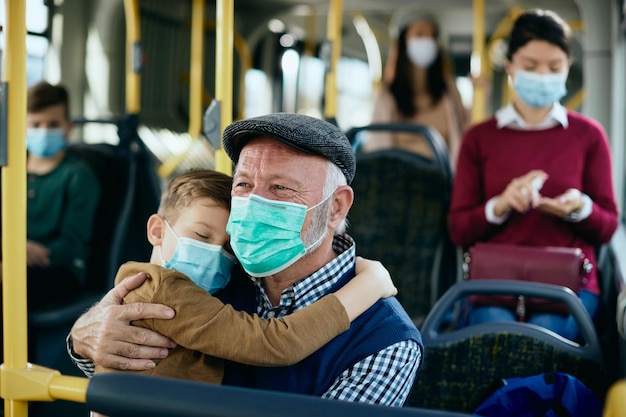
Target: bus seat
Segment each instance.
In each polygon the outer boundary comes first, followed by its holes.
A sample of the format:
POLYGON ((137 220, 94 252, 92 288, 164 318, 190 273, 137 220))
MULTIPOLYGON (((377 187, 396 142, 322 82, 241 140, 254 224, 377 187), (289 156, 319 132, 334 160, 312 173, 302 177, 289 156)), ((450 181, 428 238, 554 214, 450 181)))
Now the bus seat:
POLYGON ((124 210, 133 201, 128 199, 127 192, 132 163, 113 146, 105 144, 87 145, 71 146, 67 151, 78 155, 88 163, 98 178, 101 190, 100 200, 95 214, 90 256, 87 265, 87 276, 85 284, 85 290, 75 302, 69 305, 31 312, 29 316, 29 325, 36 327, 44 327, 55 324, 61 324, 72 321, 103 294, 108 286, 107 277, 110 279, 108 263, 114 242, 116 226, 118 222, 125 226, 128 220, 124 210))
POLYGON ((607 380, 602 351, 591 319, 576 295, 569 288, 516 281, 466 281, 455 284, 438 301, 426 319, 421 329, 425 350, 424 362, 408 402, 409 406, 465 412, 471 412, 498 387, 503 378, 524 377, 552 371, 559 371, 576 377, 595 393, 602 403, 607 387, 607 380), (516 322, 501 322, 487 323, 455 329, 445 328, 445 317, 455 304, 471 294, 520 294, 536 297, 541 297, 565 303, 578 323, 584 341, 579 344, 568 340, 546 329, 531 324, 516 322))
POLYGON ((117 270, 122 263, 129 260, 148 260, 152 249, 146 238, 145 225, 150 214, 156 212, 161 191, 154 186, 153 179, 156 173, 152 164, 143 153, 131 147, 123 148, 107 144, 79 144, 71 147, 69 151, 78 154, 91 166, 100 182, 101 194, 94 221, 91 252, 87 267, 87 277, 85 285, 85 292, 74 304, 48 310, 36 311, 29 314, 29 325, 36 327, 41 327, 72 322, 92 303, 103 295, 112 285, 117 270))
POLYGON ((324 417, 331 416, 354 417, 360 416, 377 417, 411 416, 416 417, 454 417, 471 416, 469 414, 422 409, 414 409, 368 404, 357 402, 330 400, 308 395, 201 383, 168 378, 152 377, 128 373, 99 373, 90 379, 86 396, 87 404, 90 409, 111 417, 134 416, 167 417, 165 416, 194 417, 208 416, 217 417, 237 416, 242 417, 271 417, 291 415, 302 417, 324 417))
POLYGON ((626 363, 623 359, 623 345, 626 338, 626 259, 624 255, 626 251, 626 230, 623 225, 619 225, 610 242, 599 247, 596 259, 600 279, 602 300, 599 311, 595 318, 596 329, 604 350, 604 357, 607 362, 618 364, 607 369, 609 376, 609 381, 614 381, 626 377, 626 363))
POLYGON ((355 177, 351 185, 356 196, 348 217, 350 224, 348 232, 355 240, 357 255, 381 261, 390 272, 398 289, 398 299, 415 323, 419 326, 438 297, 456 281, 456 249, 448 238, 446 222, 451 186, 451 173, 447 153, 442 139, 434 130, 424 126, 397 124, 378 124, 353 129, 346 133, 351 142, 358 141, 357 137, 367 131, 391 130, 421 134, 431 146, 434 155, 432 159, 402 149, 388 149, 356 154, 357 166, 355 177))
MULTIPOLYGON (((64 374, 81 376, 80 372, 71 362, 65 350, 65 339, 73 323, 80 315, 101 298, 108 289, 112 287, 115 275, 120 265, 129 260, 148 260, 152 249, 146 239, 146 224, 148 216, 157 210, 160 192, 154 185, 156 174, 153 164, 141 148, 133 146, 121 147, 108 144, 78 144, 70 146, 69 151, 79 155, 91 166, 99 180, 101 189, 100 200, 95 214, 91 253, 87 265, 87 277, 84 290, 72 303, 29 312, 28 318, 31 343, 31 353, 30 362, 60 370, 64 374)), ((36 407, 43 409, 50 408, 50 415, 60 415, 59 410, 53 411, 54 404, 36 407)))

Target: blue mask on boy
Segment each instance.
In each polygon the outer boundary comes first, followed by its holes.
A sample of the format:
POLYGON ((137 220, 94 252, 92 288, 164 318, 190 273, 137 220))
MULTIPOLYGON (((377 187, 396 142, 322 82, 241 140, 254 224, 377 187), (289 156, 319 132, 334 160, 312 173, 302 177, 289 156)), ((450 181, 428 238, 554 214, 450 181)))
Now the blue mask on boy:
POLYGON ((193 239, 184 237, 180 237, 176 234, 167 221, 166 225, 172 232, 177 239, 177 244, 174 253, 169 261, 164 261, 161 254, 162 267, 175 270, 182 273, 192 280, 195 284, 212 294, 223 288, 228 284, 235 261, 234 257, 223 249, 222 246, 210 244, 193 239))
POLYGON ((310 208, 304 205, 288 202, 271 200, 252 194, 247 197, 233 197, 231 203, 231 211, 227 225, 226 230, 231 237, 231 246, 237 258, 248 274, 254 277, 265 277, 280 272, 293 264, 305 255, 307 250, 321 241, 324 236, 307 248, 303 244, 300 235, 307 212, 320 205, 330 197, 332 193, 310 208))
POLYGON ((66 147, 66 143, 62 128, 61 129, 28 128, 26 134, 26 147, 29 152, 39 157, 53 157, 66 147))
POLYGON ((545 108, 560 100, 567 92, 566 85, 567 73, 560 73, 542 74, 520 70, 516 70, 514 80, 514 88, 517 94, 522 101, 529 106, 535 108, 545 108))

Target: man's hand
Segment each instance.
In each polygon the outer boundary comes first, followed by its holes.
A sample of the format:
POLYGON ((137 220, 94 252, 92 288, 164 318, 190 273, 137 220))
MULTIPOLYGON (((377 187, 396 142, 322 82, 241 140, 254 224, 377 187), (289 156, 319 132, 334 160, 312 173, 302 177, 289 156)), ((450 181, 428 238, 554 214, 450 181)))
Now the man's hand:
POLYGON ((122 305, 123 298, 132 290, 141 285, 146 278, 145 272, 132 277, 128 277, 107 293, 103 299, 79 318, 72 328, 71 333, 74 352, 78 355, 93 360, 96 364, 104 367, 122 370, 144 370, 154 368, 155 362, 151 359, 164 358, 168 356, 168 349, 177 346, 170 339, 156 332, 143 328, 130 325, 131 321, 143 319, 169 319, 174 317, 174 310, 164 305, 158 304, 138 303, 122 305))

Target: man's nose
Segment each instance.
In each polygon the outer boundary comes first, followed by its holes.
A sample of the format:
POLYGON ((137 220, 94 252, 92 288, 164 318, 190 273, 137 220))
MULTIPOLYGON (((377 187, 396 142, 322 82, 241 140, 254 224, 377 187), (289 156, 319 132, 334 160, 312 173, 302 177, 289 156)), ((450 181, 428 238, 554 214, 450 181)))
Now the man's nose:
POLYGON ((276 198, 269 191, 265 189, 261 189, 260 187, 255 187, 251 190, 250 194, 254 194, 260 197, 262 197, 269 200, 273 200, 276 198))

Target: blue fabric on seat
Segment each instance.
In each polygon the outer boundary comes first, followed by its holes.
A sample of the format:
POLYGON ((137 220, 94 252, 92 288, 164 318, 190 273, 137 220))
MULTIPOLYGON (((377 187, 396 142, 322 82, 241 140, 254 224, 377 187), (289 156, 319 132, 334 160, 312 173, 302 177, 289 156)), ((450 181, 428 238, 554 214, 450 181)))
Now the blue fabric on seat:
POLYGON ((565 416, 574 417, 600 417, 602 413, 602 405, 593 392, 577 379, 569 375, 559 372, 551 372, 542 374, 525 377, 508 378, 503 381, 504 385, 489 397, 474 411, 474 415, 483 417, 500 416, 520 417, 531 416, 561 417, 565 416))

